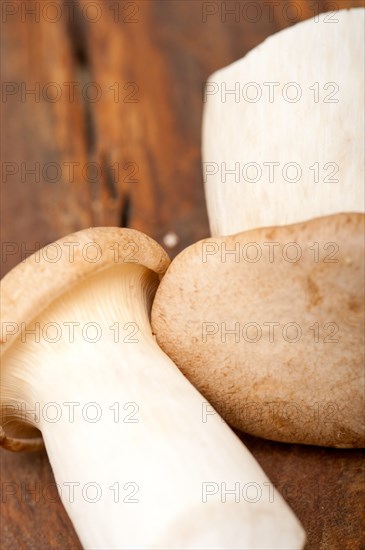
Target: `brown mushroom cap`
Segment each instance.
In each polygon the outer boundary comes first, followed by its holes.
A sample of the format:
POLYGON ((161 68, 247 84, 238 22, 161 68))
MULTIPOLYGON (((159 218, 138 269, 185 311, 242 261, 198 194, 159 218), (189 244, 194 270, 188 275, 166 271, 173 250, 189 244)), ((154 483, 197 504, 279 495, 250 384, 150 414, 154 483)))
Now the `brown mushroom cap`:
MULTIPOLYGON (((127 264, 141 265, 162 278, 170 262, 167 254, 155 241, 139 231, 124 228, 98 227, 83 230, 69 235, 45 247, 20 263, 3 278, 1 285, 1 319, 0 352, 2 358, 18 338, 19 333, 11 334, 6 333, 7 323, 29 323, 35 319, 55 301, 65 293, 89 277, 118 265, 127 264)), ((36 450, 43 445, 39 431, 31 426, 25 430, 26 437, 13 437, 0 426, 0 444, 10 450, 36 450)))
POLYGON ((363 214, 352 213, 334 215, 287 226, 256 229, 228 237, 211 238, 197 243, 185 250, 173 261, 157 291, 152 310, 152 327, 159 344, 188 378, 227 421, 235 427, 261 437, 281 441, 340 447, 359 447, 364 446, 364 218, 363 214))

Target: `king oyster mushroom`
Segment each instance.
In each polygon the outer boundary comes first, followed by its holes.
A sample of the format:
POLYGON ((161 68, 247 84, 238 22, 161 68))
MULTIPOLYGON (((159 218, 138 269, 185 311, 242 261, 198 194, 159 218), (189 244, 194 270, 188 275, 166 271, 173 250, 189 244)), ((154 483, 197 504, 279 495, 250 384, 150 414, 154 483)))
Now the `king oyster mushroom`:
POLYGON ((192 549, 257 548, 290 549, 303 547, 305 535, 300 524, 249 452, 218 415, 203 416, 208 405, 154 341, 149 322, 150 303, 169 262, 167 255, 154 241, 139 232, 116 228, 95 228, 73 234, 50 245, 18 265, 3 279, 1 304, 2 330, 2 445, 12 450, 39 448, 41 432, 64 505, 85 548, 100 549, 192 549))
POLYGON ((364 447, 364 372, 363 368, 364 334, 364 217, 359 212, 364 212, 364 127, 363 123, 364 9, 353 9, 324 14, 278 33, 231 65, 213 74, 207 83, 203 127, 203 171, 210 226, 213 237, 189 247, 174 260, 158 290, 152 312, 152 324, 159 345, 232 426, 263 437, 283 441, 342 447, 364 447))

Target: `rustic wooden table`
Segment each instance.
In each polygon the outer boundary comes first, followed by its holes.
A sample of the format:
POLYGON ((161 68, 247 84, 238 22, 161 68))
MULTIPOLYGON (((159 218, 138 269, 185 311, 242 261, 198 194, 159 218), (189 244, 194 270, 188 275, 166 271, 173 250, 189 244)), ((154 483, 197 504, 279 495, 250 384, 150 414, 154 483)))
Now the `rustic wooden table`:
MULTIPOLYGON (((361 0, 311 1, 202 2, 198 0, 134 1, 81 0, 72 2, 24 1, 2 2, 2 39, 3 95, 1 104, 3 125, 2 154, 2 254, 1 269, 3 275, 31 251, 75 230, 94 225, 123 225, 144 231, 167 248, 172 258, 184 247, 209 234, 203 192, 200 151, 200 136, 203 84, 212 72, 241 57, 270 34, 321 11, 364 5, 361 0)), ((364 465, 362 453, 356 450, 339 450, 273 443, 241 434, 242 438, 301 520, 308 535, 307 550, 352 550, 364 548, 364 465)), ((54 490, 54 480, 46 453, 14 454, 1 450, 1 483, 2 495, 1 546, 4 550, 23 549, 78 549, 80 544, 54 490)))

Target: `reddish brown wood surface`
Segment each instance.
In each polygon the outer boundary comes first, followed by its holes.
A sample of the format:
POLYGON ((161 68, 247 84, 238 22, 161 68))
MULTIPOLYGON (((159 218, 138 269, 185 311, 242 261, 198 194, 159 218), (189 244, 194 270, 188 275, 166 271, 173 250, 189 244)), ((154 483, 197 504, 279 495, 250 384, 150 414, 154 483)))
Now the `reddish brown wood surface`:
MULTIPOLYGON (((47 2, 16 1, 2 4, 2 80, 8 85, 2 98, 2 275, 23 258, 26 251, 42 246, 72 231, 92 225, 127 225, 145 232, 163 244, 166 233, 175 232, 179 242, 168 251, 172 257, 185 246, 208 235, 200 161, 200 136, 203 84, 212 72, 239 58, 269 35, 295 22, 298 18, 305 19, 320 11, 364 5, 363 1, 311 2, 306 1, 284 2, 256 2, 262 13, 254 23, 255 13, 246 11, 247 2, 239 2, 240 16, 223 16, 223 2, 179 1, 144 1, 128 2, 79 0, 72 5, 58 0, 60 21, 52 22, 58 15, 51 6, 43 11, 47 2), (25 9, 38 5, 39 17, 26 15, 25 9), (24 92, 37 86, 39 97, 24 92), (94 94, 101 91, 101 97, 93 102, 94 94), (36 176, 26 171, 36 169, 36 176), (76 89, 73 98, 69 87, 76 89), (60 89, 62 96, 54 100, 60 89)), ((243 439, 302 521, 308 535, 307 548, 313 550, 359 549, 364 547, 364 506, 364 470, 361 452, 306 447, 268 442, 243 435, 243 439)), ((4 550, 23 549, 75 549, 80 547, 72 527, 54 491, 52 473, 45 453, 17 454, 1 451, 2 520, 0 545, 4 550)))

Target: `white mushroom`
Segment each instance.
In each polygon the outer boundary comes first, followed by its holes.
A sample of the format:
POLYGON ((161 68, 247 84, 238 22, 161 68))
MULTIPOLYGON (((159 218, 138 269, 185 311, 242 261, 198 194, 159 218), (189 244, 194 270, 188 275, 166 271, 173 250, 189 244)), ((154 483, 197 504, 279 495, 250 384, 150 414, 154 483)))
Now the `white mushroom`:
POLYGON ((364 87, 364 8, 326 13, 273 35, 241 59, 211 75, 206 87, 203 129, 203 173, 212 236, 228 235, 256 228, 289 224, 340 212, 364 211, 364 128, 363 109, 364 87))
POLYGON ((245 447, 156 344, 149 323, 150 304, 159 281, 169 262, 165 253, 154 241, 136 231, 108 228, 96 228, 73 234, 53 244, 52 255, 44 250, 28 258, 5 277, 2 287, 2 445, 13 450, 30 449, 39 445, 41 431, 63 502, 84 547, 95 549, 226 549, 291 549, 304 547, 303 528, 245 447), (58 262, 49 260, 59 251, 58 262))
POLYGON ((364 130, 363 109, 364 87, 364 8, 323 14, 272 36, 240 60, 212 75, 206 86, 203 132, 203 172, 212 238, 196 243, 185 250, 173 261, 157 292, 152 311, 152 325, 159 344, 188 378, 234 427, 255 435, 281 441, 341 447, 364 447, 364 217, 361 213, 364 209, 364 130))

